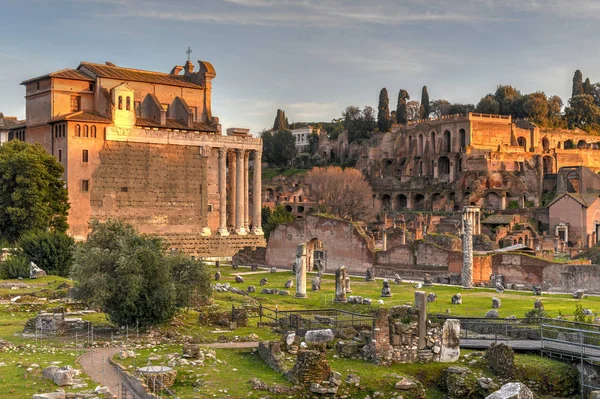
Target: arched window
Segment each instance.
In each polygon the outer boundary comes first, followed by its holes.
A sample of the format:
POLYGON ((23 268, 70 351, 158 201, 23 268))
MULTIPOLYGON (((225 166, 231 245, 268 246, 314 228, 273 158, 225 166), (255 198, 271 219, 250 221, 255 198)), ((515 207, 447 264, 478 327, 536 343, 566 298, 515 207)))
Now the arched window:
POLYGON ((81 135, 81 128, 79 124, 78 123, 75 127, 75 135, 76 137, 80 137, 81 135))
POLYGON ((130 111, 131 109, 131 99, 130 97, 126 97, 126 110, 130 111))
POLYGON ((430 134, 431 148, 431 153, 434 154, 436 153, 436 136, 435 132, 433 132, 430 134))
POLYGON ((95 138, 96 138, 96 126, 92 125, 91 128, 91 132, 90 137, 95 138))
POLYGON ((466 133, 464 129, 460 129, 459 134, 460 141, 460 145, 461 151, 465 149, 463 148, 466 148, 466 133))
POLYGON ((84 125, 83 133, 83 137, 89 137, 89 132, 88 125, 84 125))
POLYGON ((549 151, 550 147, 549 141, 547 137, 544 137, 542 141, 542 146, 544 151, 549 151))
POLYGON ((118 99, 118 109, 121 110, 123 109, 123 100, 122 96, 119 96, 118 99))
POLYGON ((446 130, 443 135, 443 152, 451 152, 451 135, 450 131, 446 130))
POLYGON ((521 147, 523 147, 524 151, 527 151, 527 143, 526 138, 521 136, 517 140, 518 145, 521 147))
POLYGON ((418 137, 418 155, 423 155, 424 151, 424 139, 422 134, 421 133, 418 137))

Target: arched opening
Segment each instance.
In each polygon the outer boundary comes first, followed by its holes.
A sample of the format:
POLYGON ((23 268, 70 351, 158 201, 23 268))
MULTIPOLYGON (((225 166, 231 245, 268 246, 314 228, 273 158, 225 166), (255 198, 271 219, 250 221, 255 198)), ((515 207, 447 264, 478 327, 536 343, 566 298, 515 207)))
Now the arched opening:
POLYGON ((521 136, 517 140, 518 145, 524 149, 524 151, 527 151, 527 142, 526 138, 521 136))
POLYGON ((575 171, 572 171, 567 174, 567 192, 574 193, 579 193, 580 191, 580 178, 579 174, 575 171))
POLYGON ((416 194, 414 198, 414 209, 417 210, 424 210, 425 208, 425 199, 424 195, 420 194, 416 194))
POLYGON ((298 196, 298 202, 302 203, 303 201, 303 197, 302 196, 298 196))
POLYGON ((381 200, 381 204, 382 210, 391 210, 391 196, 387 194, 386 194, 382 196, 381 200))
POLYGON ((96 126, 92 125, 91 127, 91 131, 90 136, 92 138, 96 138, 96 126))
POLYGON ((521 236, 518 240, 518 244, 523 244, 523 239, 521 236))
POLYGON ((413 139, 411 135, 409 135, 407 139, 407 151, 411 152, 412 143, 413 139))
POLYGON ((122 96, 119 96, 118 99, 118 109, 121 110, 123 109, 123 100, 122 96))
POLYGON ((84 125, 83 132, 83 137, 89 137, 89 129, 88 125, 84 125))
POLYGON ((423 144, 424 139, 422 134, 421 133, 418 137, 418 155, 423 155, 423 148, 424 142, 423 144))
POLYGON ((432 209, 435 210, 438 208, 441 197, 442 196, 438 193, 433 193, 431 196, 431 201, 432 209))
POLYGON ((564 148, 565 150, 572 149, 574 148, 574 144, 572 140, 566 140, 564 143, 564 148))
POLYGON ((327 259, 326 252, 324 248, 323 242, 315 238, 308 242, 306 246, 307 250, 307 269, 315 271, 321 270, 326 271, 326 263, 327 259))
POLYGON ((287 211, 291 213, 293 209, 290 205, 286 205, 285 208, 287 211))
POLYGON ((544 156, 543 159, 543 172, 545 174, 543 175, 555 173, 553 171, 553 161, 552 157, 548 156, 544 156))
POLYGON ((577 144, 577 148, 580 149, 585 149, 587 144, 585 140, 579 140, 577 144))
POLYGON ((450 161, 448 157, 444 156, 443 156, 438 159, 438 176, 441 178, 449 176, 450 170, 450 161))
POLYGON ((443 148, 442 146, 443 152, 451 152, 451 135, 450 131, 446 130, 443 134, 443 148))
POLYGON ((459 132, 460 144, 460 148, 463 152, 466 147, 466 133, 464 129, 460 129, 459 132))
POLYGON ((430 137, 431 149, 431 153, 434 154, 436 153, 436 134, 435 132, 431 132, 430 137))
POLYGON ((300 213, 304 213, 305 209, 304 206, 298 206, 297 208, 297 212, 300 213))
POLYGON ((420 160, 417 165, 417 170, 418 176, 422 176, 423 174, 423 162, 424 161, 420 160))
POLYGON ((543 151, 549 151, 550 147, 550 146, 548 138, 544 137, 542 140, 542 143, 543 151))
POLYGON ((454 204, 453 207, 455 209, 457 209, 456 198, 456 194, 453 192, 452 192, 448 194, 447 198, 449 203, 454 204))
POLYGON ((75 127, 75 135, 76 137, 80 137, 81 135, 81 127, 78 123, 75 127))
POLYGON ((493 192, 489 192, 485 197, 485 208, 495 210, 501 210, 502 208, 502 199, 497 193, 493 192))
POLYGON ((131 99, 128 95, 128 97, 126 97, 126 110, 130 111, 131 109, 131 99))
POLYGON ((331 150, 330 153, 330 159, 333 160, 335 159, 335 154, 334 150, 331 150))
POLYGON ((407 207, 407 197, 403 194, 398 194, 396 197, 396 206, 395 210, 400 211, 402 211, 406 209, 407 207))

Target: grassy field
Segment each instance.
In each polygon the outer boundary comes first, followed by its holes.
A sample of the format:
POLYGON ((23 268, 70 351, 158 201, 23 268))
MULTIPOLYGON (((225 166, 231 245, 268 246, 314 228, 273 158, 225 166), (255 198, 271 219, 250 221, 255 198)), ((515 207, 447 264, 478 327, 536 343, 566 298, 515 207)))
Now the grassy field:
MULTIPOLYGON (((250 270, 242 267, 234 271, 229 265, 218 268, 221 272, 221 283, 227 282, 234 286, 245 290, 248 285, 255 285, 258 291, 249 295, 269 308, 277 306, 280 310, 295 309, 337 308, 362 313, 367 313, 380 306, 390 307, 414 302, 415 283, 404 283, 400 285, 391 284, 393 298, 380 298, 382 280, 366 283, 363 278, 351 278, 352 294, 373 299, 373 305, 361 305, 342 303, 334 303, 335 284, 334 275, 325 275, 322 280, 321 291, 311 291, 310 281, 314 274, 309 274, 307 285, 308 299, 294 299, 295 287, 290 290, 291 296, 261 294, 260 280, 264 277, 268 278, 267 288, 284 289, 285 282, 289 279, 293 279, 295 285, 295 277, 290 270, 273 273, 244 274, 250 270), (244 283, 235 283, 235 277, 239 273, 244 279, 244 283), (379 299, 384 301, 383 305, 376 304, 379 299)), ((540 297, 534 295, 529 291, 506 290, 503 294, 496 293, 495 289, 477 288, 466 290, 456 286, 435 285, 431 287, 424 287, 420 290, 437 293, 437 301, 427 304, 429 313, 447 313, 464 316, 483 317, 492 307, 492 297, 500 298, 502 304, 499 310, 500 317, 516 316, 524 317, 525 313, 533 308, 536 299, 541 299, 549 317, 556 317, 561 313, 567 316, 574 314, 576 304, 581 304, 583 308, 591 309, 595 313, 600 311, 600 296, 587 296, 580 300, 575 299, 569 294, 544 294, 540 297), (451 297, 458 292, 462 297, 462 305, 451 305, 451 297)), ((217 293, 215 295, 216 302, 224 307, 243 303, 245 299, 241 295, 217 293)), ((218 269, 211 267, 211 276, 218 269)))

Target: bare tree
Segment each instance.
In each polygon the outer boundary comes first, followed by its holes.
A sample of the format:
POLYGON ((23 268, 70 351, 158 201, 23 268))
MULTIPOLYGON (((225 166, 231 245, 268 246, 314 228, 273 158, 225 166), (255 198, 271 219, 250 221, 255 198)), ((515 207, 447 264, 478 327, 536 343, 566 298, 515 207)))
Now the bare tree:
POLYGON ((420 113, 421 111, 420 106, 420 102, 416 101, 410 101, 406 104, 407 114, 407 120, 410 121, 415 121, 419 119, 420 119, 420 113))
POLYGON ((343 169, 336 166, 323 167, 316 167, 310 170, 306 176, 305 182, 309 184, 311 195, 316 202, 319 208, 331 215, 346 219, 358 220, 368 217, 372 211, 372 190, 369 184, 359 170, 352 168, 347 168, 343 169))

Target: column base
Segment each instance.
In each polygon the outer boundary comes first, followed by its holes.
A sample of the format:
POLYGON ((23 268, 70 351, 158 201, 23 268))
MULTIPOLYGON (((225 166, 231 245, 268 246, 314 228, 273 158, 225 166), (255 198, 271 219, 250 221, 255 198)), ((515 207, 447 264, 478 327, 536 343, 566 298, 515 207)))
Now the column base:
POLYGON ((201 236, 211 236, 211 231, 209 227, 204 227, 201 232, 201 236))
POLYGON ((257 227, 252 230, 252 232, 253 234, 259 236, 264 236, 264 232, 261 227, 257 227))
POLYGON ((303 299, 308 298, 307 294, 298 294, 298 292, 295 296, 295 298, 303 299))
POLYGON ((218 235, 221 236, 225 236, 223 237, 229 236, 229 231, 225 228, 219 228, 217 232, 218 235))
POLYGON ((244 236, 248 234, 244 227, 240 227, 242 228, 236 228, 235 231, 236 234, 242 236, 244 236))

